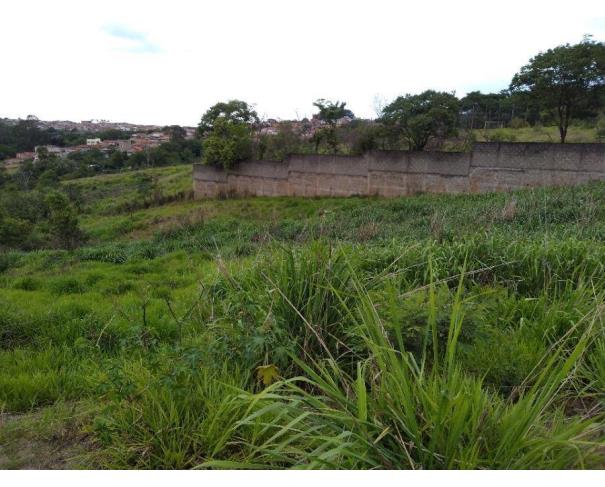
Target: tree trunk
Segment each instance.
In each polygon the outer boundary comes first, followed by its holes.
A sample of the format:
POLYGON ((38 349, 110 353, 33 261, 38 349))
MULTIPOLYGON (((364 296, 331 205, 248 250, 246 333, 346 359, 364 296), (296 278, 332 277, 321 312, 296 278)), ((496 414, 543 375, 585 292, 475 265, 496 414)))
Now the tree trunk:
POLYGON ((559 128, 561 143, 564 144, 565 142, 566 137, 567 133, 567 127, 564 127, 561 123, 559 127, 559 128))
POLYGON ((558 107, 559 121, 559 129, 561 141, 562 145, 564 143, 567 135, 570 118, 570 108, 569 104, 567 104, 558 107))

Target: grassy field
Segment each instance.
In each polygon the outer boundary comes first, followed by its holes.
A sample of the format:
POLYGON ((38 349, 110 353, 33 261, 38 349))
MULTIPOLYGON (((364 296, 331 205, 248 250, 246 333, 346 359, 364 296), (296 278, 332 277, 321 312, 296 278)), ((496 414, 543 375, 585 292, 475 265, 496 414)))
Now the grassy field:
POLYGON ((0 468, 605 468, 605 328, 603 324, 605 281, 605 184, 489 195, 423 196, 393 199, 355 198, 314 199, 268 198, 191 201, 191 167, 178 166, 145 171, 155 177, 163 196, 152 204, 135 205, 140 171, 71 181, 83 193, 81 226, 89 235, 88 245, 72 251, 7 252, 0 261, 0 468))
MULTIPOLYGON (((476 129, 473 133, 477 141, 528 142, 545 142, 556 143, 560 142, 560 137, 558 127, 552 126, 545 127, 535 126, 536 127, 491 129, 486 130, 476 129)), ((596 128, 569 126, 566 143, 586 143, 603 142, 602 138, 599 137, 596 128)))

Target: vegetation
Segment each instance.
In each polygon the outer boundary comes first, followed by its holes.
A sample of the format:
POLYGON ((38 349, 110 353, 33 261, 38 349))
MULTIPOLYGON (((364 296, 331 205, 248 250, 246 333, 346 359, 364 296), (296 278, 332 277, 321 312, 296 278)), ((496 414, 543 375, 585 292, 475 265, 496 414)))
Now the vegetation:
MULTIPOLYGON (((190 161, 199 160, 224 168, 253 157, 282 159, 292 152, 357 153, 375 149, 461 149, 474 140, 508 141, 543 140, 594 141, 603 130, 601 80, 595 75, 588 84, 571 80, 582 68, 597 73, 602 45, 586 39, 580 46, 563 46, 534 57, 514 80, 515 90, 497 94, 470 93, 460 101, 452 94, 432 91, 399 97, 386 107, 379 122, 355 120, 344 102, 317 100, 314 120, 280 124, 277 133, 266 132, 253 107, 238 99, 216 104, 201 117, 198 139, 188 140, 181 126, 165 127, 171 142, 133 155, 91 150, 60 159, 43 150, 11 172, 0 167, 0 468, 251 468, 444 469, 605 468, 605 184, 478 195, 422 195, 406 198, 246 198, 193 202, 190 161), (558 128, 551 126, 553 108, 563 115, 558 128), (562 104, 551 104, 555 90, 562 104), (503 127, 488 130, 493 119, 503 127)), ((0 157, 9 157, 58 134, 41 131, 29 120, 11 127, 0 126, 0 157)))
POLYGON ((511 83, 511 89, 519 91, 526 91, 541 107, 556 111, 561 143, 565 142, 568 128, 572 115, 577 116, 587 111, 594 111, 594 107, 598 105, 598 101, 605 93, 605 44, 593 41, 587 36, 581 43, 572 46, 568 44, 551 49, 537 55, 515 75, 511 83))
POLYGON ((231 122, 225 118, 218 118, 214 123, 211 133, 205 138, 203 143, 204 163, 218 166, 228 169, 238 162, 244 161, 251 158, 253 154, 253 145, 251 135, 251 129, 247 124, 236 122, 231 122))
MULTIPOLYGON (((54 211, 66 206, 66 197, 79 212, 79 228, 89 236, 85 245, 62 251, 52 239, 31 252, 6 248, 0 259, 0 461, 3 467, 223 468, 602 468, 605 418, 603 295, 605 283, 605 185, 599 182, 578 188, 529 190, 509 194, 420 196, 394 199, 352 198, 315 199, 261 198, 192 202, 184 196, 190 187, 191 169, 183 165, 65 181, 39 195, 54 211)), ((70 230, 69 212, 49 220, 70 230)))
POLYGON ((443 139, 456 133, 455 129, 459 110, 457 98, 453 94, 436 92, 432 90, 428 90, 418 95, 408 95, 399 97, 383 109, 381 120, 388 126, 393 128, 395 132, 401 133, 407 142, 410 150, 423 150, 432 137, 437 137, 443 139))
POLYGON ((559 46, 537 55, 513 77, 509 89, 496 93, 470 92, 459 100, 454 94, 427 90, 420 94, 400 96, 382 108, 377 121, 357 120, 344 102, 319 99, 312 104, 317 110, 312 121, 303 119, 294 130, 291 122, 281 123, 272 135, 262 134, 263 123, 250 105, 239 100, 217 103, 204 114, 198 128, 207 150, 203 160, 208 164, 229 167, 238 162, 253 158, 283 160, 288 154, 299 153, 357 154, 376 149, 391 150, 396 149, 423 150, 428 149, 467 150, 476 138, 498 141, 516 141, 518 129, 529 141, 545 139, 552 140, 549 128, 556 123, 561 143, 566 141, 570 127, 589 132, 586 137, 572 138, 581 142, 602 140, 605 99, 605 44, 587 37, 580 44, 559 46), (475 132, 478 128, 484 130, 478 138, 475 132))
POLYGON ((92 133, 69 131, 62 131, 54 129, 42 129, 38 128, 36 120, 30 119, 26 119, 12 125, 0 122, 0 161, 7 158, 14 156, 16 152, 29 151, 33 151, 35 146, 43 145, 71 146, 84 144, 87 138, 93 137, 99 137, 103 139, 128 139, 131 135, 130 133, 115 129, 106 130, 92 134, 92 133))
POLYGON ((320 144, 324 142, 332 153, 336 153, 338 149, 338 138, 336 129, 338 121, 344 117, 354 118, 354 114, 349 110, 345 108, 346 102, 333 102, 329 100, 319 99, 312 104, 318 109, 317 118, 327 125, 313 133, 312 142, 315 146, 315 152, 318 152, 320 144))
POLYGON ((249 126, 259 121, 256 111, 244 101, 236 100, 231 100, 227 102, 219 102, 206 111, 201 120, 199 127, 199 131, 202 136, 214 131, 216 120, 221 120, 225 121, 229 124, 245 125, 249 126))

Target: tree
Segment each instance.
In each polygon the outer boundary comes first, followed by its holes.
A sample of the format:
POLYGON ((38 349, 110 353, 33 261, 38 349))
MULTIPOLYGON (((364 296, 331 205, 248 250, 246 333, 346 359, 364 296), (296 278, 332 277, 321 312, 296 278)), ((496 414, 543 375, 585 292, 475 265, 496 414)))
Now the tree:
POLYGON ((324 99, 318 99, 312 104, 320 110, 316 115, 319 119, 327 124, 327 126, 318 130, 313 134, 312 141, 315 145, 315 150, 317 153, 321 141, 324 140, 332 152, 336 153, 338 148, 338 138, 336 132, 336 125, 338 120, 346 116, 354 117, 353 112, 345 108, 347 102, 342 102, 338 101, 334 102, 324 99))
POLYGON ((164 127, 163 131, 170 137, 170 142, 180 142, 184 141, 187 134, 186 130, 182 127, 178 125, 172 125, 170 126, 164 127))
POLYGON ((257 151, 259 159, 265 158, 271 160, 276 160, 283 161, 287 156, 291 154, 304 152, 304 143, 298 133, 294 129, 292 123, 286 122, 282 122, 277 127, 277 133, 270 135, 262 135, 258 138, 257 147, 257 151))
POLYGON ((4 159, 10 158, 15 156, 16 152, 14 148, 10 146, 2 144, 0 144, 0 162, 4 159))
POLYGON ((21 248, 26 247, 32 232, 32 226, 30 222, 22 219, 12 217, 5 213, 0 206, 0 249, 7 248, 21 248))
POLYGON ((415 96, 408 94, 397 98, 383 109, 381 120, 385 125, 399 132, 406 140, 410 150, 423 150, 432 137, 446 137, 455 134, 459 108, 459 102, 455 95, 450 93, 428 90, 415 96))
POLYGON ((509 123, 515 115, 515 110, 520 110, 515 105, 516 101, 520 105, 518 97, 513 97, 508 90, 503 90, 498 93, 490 93, 484 94, 479 91, 468 92, 460 101, 460 106, 461 118, 466 123, 466 128, 483 128, 486 121, 493 121, 509 123))
POLYGON ((0 187, 4 186, 3 185, 9 181, 9 178, 5 167, 1 162, 0 164, 0 187))
POLYGON ((203 140, 203 157, 204 163, 211 165, 221 166, 226 169, 231 167, 238 162, 251 158, 253 154, 253 147, 250 126, 244 123, 230 121, 222 117, 218 117, 214 122, 212 132, 203 140))
POLYGON ((230 123, 249 125, 255 124, 259 122, 258 116, 255 110, 244 101, 236 100, 231 100, 227 102, 221 102, 214 105, 204 114, 198 127, 200 135, 205 136, 213 130, 217 119, 223 119, 230 123))
POLYGON ((580 116, 584 110, 598 107, 598 98, 602 95, 605 84, 605 43, 595 42, 591 40, 590 36, 586 36, 583 41, 575 45, 565 44, 540 53, 534 57, 513 77, 510 87, 513 92, 526 92, 544 108, 555 111, 557 117, 561 142, 565 142, 570 121, 572 116, 580 116))
POLYGON ((57 191, 51 191, 46 195, 45 202, 48 207, 48 220, 51 233, 62 247, 70 249, 74 248, 85 239, 85 235, 80 228, 76 212, 66 195, 57 191))
POLYGON ((334 102, 324 99, 318 99, 312 104, 319 109, 318 118, 330 125, 335 126, 337 121, 338 120, 346 116, 353 118, 354 116, 353 112, 345 108, 347 102, 342 102, 338 101, 334 102))
POLYGON ((158 189, 158 183, 157 178, 149 174, 143 173, 137 175, 136 182, 136 194, 140 199, 145 200, 153 195, 158 189))

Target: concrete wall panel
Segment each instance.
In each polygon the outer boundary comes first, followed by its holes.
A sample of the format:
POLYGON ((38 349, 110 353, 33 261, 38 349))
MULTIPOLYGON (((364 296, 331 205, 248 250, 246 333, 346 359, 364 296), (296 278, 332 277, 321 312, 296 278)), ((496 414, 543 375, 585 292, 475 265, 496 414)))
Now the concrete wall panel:
POLYGON ((224 195, 289 196, 338 196, 371 195, 394 197, 422 193, 446 193, 508 191, 529 187, 574 185, 594 180, 605 180, 605 144, 494 143, 477 143, 469 153, 390 151, 374 151, 361 156, 311 155, 293 155, 284 162, 266 161, 253 161, 241 164, 228 171, 198 164, 193 166, 194 191, 196 198, 212 198, 224 195))

